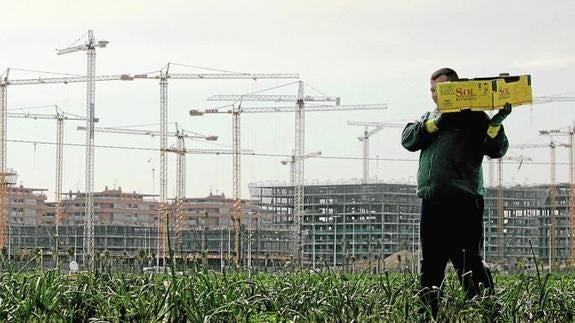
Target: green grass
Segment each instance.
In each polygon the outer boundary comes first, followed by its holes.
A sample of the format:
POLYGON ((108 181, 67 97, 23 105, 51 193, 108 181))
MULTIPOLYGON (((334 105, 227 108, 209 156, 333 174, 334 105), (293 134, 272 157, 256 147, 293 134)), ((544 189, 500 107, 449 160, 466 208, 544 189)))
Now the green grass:
MULTIPOLYGON (((396 273, 351 275, 328 272, 247 273, 242 271, 222 273, 197 270, 183 275, 145 275, 118 273, 93 273, 61 274, 55 271, 26 273, 0 272, 0 321, 15 322, 76 322, 99 321, 122 322, 309 322, 414 322, 422 306, 416 293, 418 284, 417 275, 396 273)), ((536 274, 495 275, 496 295, 483 295, 467 301, 456 278, 450 273, 444 286, 444 296, 439 314, 438 321, 485 322, 495 318, 500 322, 573 322, 575 318, 575 276, 571 274, 555 274, 542 277, 536 274)))

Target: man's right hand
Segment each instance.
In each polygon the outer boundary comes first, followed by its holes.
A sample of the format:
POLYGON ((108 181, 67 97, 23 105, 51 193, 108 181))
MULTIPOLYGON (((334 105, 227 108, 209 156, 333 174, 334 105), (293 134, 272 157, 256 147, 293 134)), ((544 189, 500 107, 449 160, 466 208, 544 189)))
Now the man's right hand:
POLYGON ((433 133, 437 132, 440 128, 441 123, 442 119, 442 113, 437 113, 434 117, 426 120, 425 122, 425 126, 428 133, 433 133))

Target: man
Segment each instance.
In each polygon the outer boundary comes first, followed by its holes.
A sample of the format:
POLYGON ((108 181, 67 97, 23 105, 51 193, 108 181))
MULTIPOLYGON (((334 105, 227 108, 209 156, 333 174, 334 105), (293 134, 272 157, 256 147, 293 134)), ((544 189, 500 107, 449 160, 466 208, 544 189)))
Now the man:
MULTIPOLYGON (((511 105, 507 104, 498 113, 491 118, 484 112, 466 110, 454 113, 441 113, 437 110, 425 113, 420 121, 407 124, 402 134, 402 146, 412 152, 420 150, 417 194, 422 200, 421 208, 420 231, 422 254, 420 283, 422 288, 422 300, 431 307, 433 317, 437 316, 440 293, 438 289, 444 279, 447 262, 451 261, 466 292, 466 297, 471 298, 483 288, 492 291, 494 287, 490 271, 483 264, 480 253, 481 246, 483 242, 483 228, 482 219, 484 210, 482 164, 484 155, 494 158, 500 158, 507 152, 508 142, 501 122, 511 113, 511 105)), ((431 75, 431 92, 432 98, 437 104, 436 83, 459 80, 457 73, 449 68, 442 68, 431 75)))

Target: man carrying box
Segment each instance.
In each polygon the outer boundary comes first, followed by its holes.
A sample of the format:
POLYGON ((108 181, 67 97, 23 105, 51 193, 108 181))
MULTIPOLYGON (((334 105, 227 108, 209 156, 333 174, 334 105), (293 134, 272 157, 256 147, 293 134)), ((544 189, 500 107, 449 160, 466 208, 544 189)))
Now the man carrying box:
MULTIPOLYGON (((441 113, 437 110, 425 113, 420 121, 408 123, 402 133, 402 146, 412 152, 420 150, 417 194, 422 200, 421 208, 420 231, 422 254, 420 283, 422 300, 431 307, 433 318, 437 317, 440 294, 438 289, 444 280, 447 262, 451 261, 464 288, 468 298, 475 296, 484 288, 492 293, 494 287, 490 271, 483 264, 480 251, 483 240, 483 214, 484 210, 482 165, 483 157, 500 158, 504 156, 508 148, 508 141, 501 122, 511 113, 511 104, 506 104, 492 119, 485 112, 468 110, 452 113, 441 113)), ((442 68, 431 75, 431 90, 432 98, 437 105, 436 85, 441 82, 458 80, 457 72, 449 68, 442 68)))

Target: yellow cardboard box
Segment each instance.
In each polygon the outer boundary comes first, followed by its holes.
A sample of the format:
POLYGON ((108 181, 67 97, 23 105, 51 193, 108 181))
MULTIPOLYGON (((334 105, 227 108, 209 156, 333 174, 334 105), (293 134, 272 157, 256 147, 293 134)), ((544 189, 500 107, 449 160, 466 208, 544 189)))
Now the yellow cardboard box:
POLYGON ((532 103, 531 75, 520 75, 518 76, 506 76, 487 78, 478 78, 466 80, 461 80, 453 82, 444 82, 436 84, 437 102, 439 111, 444 112, 457 112, 466 109, 470 109, 476 111, 501 109, 505 103, 510 103, 514 107, 519 105, 532 103))

